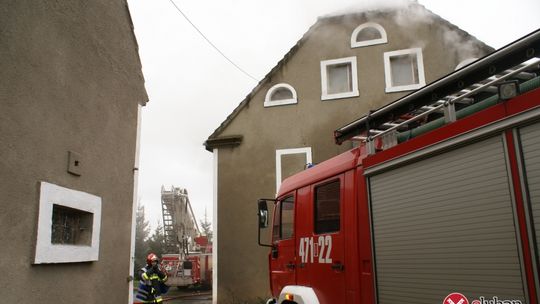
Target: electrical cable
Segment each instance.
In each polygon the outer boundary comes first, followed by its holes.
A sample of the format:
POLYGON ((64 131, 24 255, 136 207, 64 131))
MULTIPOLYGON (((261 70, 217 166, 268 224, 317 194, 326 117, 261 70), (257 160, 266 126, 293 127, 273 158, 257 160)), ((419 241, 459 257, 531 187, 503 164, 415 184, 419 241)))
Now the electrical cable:
POLYGON ((191 25, 208 43, 220 54, 235 67, 244 74, 257 82, 258 82, 258 80, 244 70, 230 59, 215 45, 200 31, 197 27, 187 16, 176 4, 173 0, 169 0, 180 14, 188 21, 191 25))

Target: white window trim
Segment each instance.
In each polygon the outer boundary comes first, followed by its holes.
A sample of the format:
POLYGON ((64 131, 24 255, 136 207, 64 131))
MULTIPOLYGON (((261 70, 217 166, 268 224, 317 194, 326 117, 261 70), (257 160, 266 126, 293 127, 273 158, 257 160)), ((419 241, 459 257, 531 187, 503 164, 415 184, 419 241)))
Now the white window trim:
POLYGON ((387 43, 387 35, 385 29, 380 25, 376 23, 372 22, 369 22, 362 24, 356 28, 353 32, 351 36, 351 48, 355 48, 368 46, 387 43), (381 38, 361 41, 357 41, 357 37, 360 32, 364 29, 370 27, 378 30, 381 35, 381 38))
POLYGON ((462 61, 456 66, 455 70, 461 69, 463 67, 470 64, 471 63, 479 59, 477 58, 470 58, 466 59, 462 61))
POLYGON ((302 148, 282 149, 277 149, 276 152, 276 194, 278 191, 282 181, 281 162, 281 158, 283 155, 298 154, 306 154, 306 164, 312 163, 312 152, 311 147, 306 147, 302 148))
POLYGON ((281 105, 296 104, 297 102, 297 94, 294 88, 290 85, 286 83, 281 83, 273 86, 268 90, 266 96, 265 95, 264 107, 280 106, 281 105), (293 98, 289 99, 279 100, 271 100, 271 97, 273 93, 277 90, 282 88, 285 88, 292 92, 293 98))
POLYGON ((63 187, 42 181, 40 187, 40 196, 37 238, 34 264, 55 263, 63 263, 97 261, 99 257, 100 229, 101 219, 101 205, 102 201, 100 197, 87 193, 63 187), (91 246, 51 244, 53 206, 55 204, 91 213, 93 214, 92 237, 91 246))
POLYGON ((385 92, 395 92, 413 90, 418 89, 426 85, 425 78, 423 61, 422 48, 413 48, 409 49, 387 52, 384 53, 385 78, 386 86, 385 92), (392 86, 391 68, 390 59, 391 57, 403 55, 407 55, 408 54, 416 54, 418 71, 419 82, 420 83, 416 84, 397 86, 392 86))
POLYGON ((322 88, 321 100, 327 100, 344 98, 353 97, 359 96, 358 86, 357 67, 357 60, 355 56, 349 57, 329 60, 325 60, 320 62, 321 75, 321 90, 322 88), (352 91, 348 92, 329 94, 328 91, 327 66, 335 65, 345 63, 351 63, 352 91))

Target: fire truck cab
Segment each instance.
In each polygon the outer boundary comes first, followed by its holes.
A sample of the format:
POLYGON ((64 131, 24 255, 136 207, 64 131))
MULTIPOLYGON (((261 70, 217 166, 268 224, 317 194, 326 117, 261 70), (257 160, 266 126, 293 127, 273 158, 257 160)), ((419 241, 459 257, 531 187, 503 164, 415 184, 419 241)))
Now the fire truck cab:
POLYGON ((491 303, 539 303, 540 207, 540 58, 540 30, 525 37, 433 83, 335 131, 335 139, 338 144, 350 138, 359 142, 356 148, 314 166, 284 180, 275 199, 260 199, 258 203, 259 244, 269 247, 270 303, 360 303, 364 304, 427 303, 491 303), (261 228, 271 227, 271 244, 261 243, 261 228))

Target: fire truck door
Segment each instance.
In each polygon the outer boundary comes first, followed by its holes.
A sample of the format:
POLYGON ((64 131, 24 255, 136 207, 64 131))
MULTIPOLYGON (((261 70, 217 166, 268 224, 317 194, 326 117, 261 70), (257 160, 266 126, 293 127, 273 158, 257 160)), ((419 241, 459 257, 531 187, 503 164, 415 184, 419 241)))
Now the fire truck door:
POLYGON ((298 194, 298 204, 297 208, 298 214, 307 216, 298 217, 297 246, 298 255, 297 260, 298 268, 297 272, 298 284, 312 287, 321 303, 346 303, 345 294, 345 275, 346 267, 344 261, 343 224, 342 216, 343 210, 343 175, 327 180, 310 187, 310 189, 299 189, 298 194))
POLYGON ((273 294, 279 294, 283 288, 288 285, 296 285, 295 245, 294 232, 294 225, 295 211, 294 196, 290 196, 278 202, 277 201, 274 215, 273 230, 273 234, 272 238, 273 246, 270 256, 270 263, 271 275, 273 294))

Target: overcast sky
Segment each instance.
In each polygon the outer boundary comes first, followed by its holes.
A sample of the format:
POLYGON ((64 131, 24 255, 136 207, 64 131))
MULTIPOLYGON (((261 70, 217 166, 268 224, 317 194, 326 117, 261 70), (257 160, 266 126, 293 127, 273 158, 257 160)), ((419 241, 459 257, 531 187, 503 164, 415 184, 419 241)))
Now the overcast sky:
MULTIPOLYGON (((236 69, 205 41, 175 8, 169 0, 128 0, 138 42, 149 101, 143 109, 142 121, 139 188, 139 199, 146 208, 147 218, 154 228, 161 219, 160 192, 162 184, 169 189, 173 186, 187 188, 194 211, 200 221, 208 211, 208 219, 212 219, 212 196, 213 168, 212 153, 205 150, 202 144, 207 138, 255 86, 257 82, 236 69)), ((261 80, 303 35, 319 16, 355 10, 376 5, 398 5, 403 1, 301 0, 236 0, 188 1, 174 0, 176 4, 205 35, 226 55, 254 78, 261 80)), ((499 48, 535 30, 540 28, 540 0, 501 1, 497 0, 419 0, 420 4, 491 46, 499 48)))

